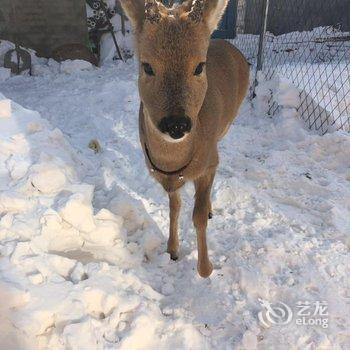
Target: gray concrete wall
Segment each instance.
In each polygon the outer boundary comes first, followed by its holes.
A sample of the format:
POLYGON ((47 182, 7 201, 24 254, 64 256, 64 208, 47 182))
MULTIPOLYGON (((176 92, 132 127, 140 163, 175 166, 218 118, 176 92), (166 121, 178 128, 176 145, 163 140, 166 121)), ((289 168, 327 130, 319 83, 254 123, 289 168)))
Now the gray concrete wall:
POLYGON ((87 44, 87 33, 85 0, 0 0, 0 39, 4 39, 13 41, 17 40, 23 46, 35 49, 39 55, 49 57, 54 49, 62 45, 72 43, 76 43, 87 44))

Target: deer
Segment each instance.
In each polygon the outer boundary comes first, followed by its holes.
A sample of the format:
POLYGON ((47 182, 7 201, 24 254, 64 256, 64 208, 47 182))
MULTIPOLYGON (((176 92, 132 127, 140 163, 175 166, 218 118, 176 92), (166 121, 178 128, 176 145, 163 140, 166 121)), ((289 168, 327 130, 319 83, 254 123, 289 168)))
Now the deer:
POLYGON ((172 260, 178 260, 179 253, 178 223, 181 205, 180 189, 186 182, 194 182, 195 200, 192 218, 196 232, 198 256, 197 271, 201 277, 206 278, 212 274, 213 266, 208 255, 206 235, 208 221, 213 215, 211 203, 211 190, 219 162, 218 143, 224 136, 236 117, 247 92, 249 83, 249 64, 241 52, 227 41, 220 39, 211 39, 211 35, 217 27, 227 7, 228 0, 189 0, 169 7, 156 0, 120 0, 125 15, 129 18, 134 34, 136 55, 139 69, 138 86, 140 99, 139 120, 139 136, 146 164, 150 173, 162 186, 169 196, 170 222, 167 250, 172 260))

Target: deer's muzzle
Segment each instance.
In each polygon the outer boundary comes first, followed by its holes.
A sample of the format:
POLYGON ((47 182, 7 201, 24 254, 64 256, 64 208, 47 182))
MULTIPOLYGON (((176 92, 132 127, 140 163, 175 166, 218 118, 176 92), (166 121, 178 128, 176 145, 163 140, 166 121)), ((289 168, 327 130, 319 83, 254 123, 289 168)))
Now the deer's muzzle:
POLYGON ((185 136, 185 134, 190 132, 192 128, 192 124, 191 119, 187 116, 168 116, 163 118, 160 122, 158 126, 159 130, 163 133, 168 133, 171 138, 175 139, 179 139, 185 136))

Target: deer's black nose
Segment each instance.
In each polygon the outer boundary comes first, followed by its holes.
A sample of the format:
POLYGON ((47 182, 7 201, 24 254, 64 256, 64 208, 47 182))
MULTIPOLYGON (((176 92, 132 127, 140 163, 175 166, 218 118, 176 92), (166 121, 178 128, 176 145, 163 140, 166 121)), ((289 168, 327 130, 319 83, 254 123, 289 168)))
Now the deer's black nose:
POLYGON ((192 127, 192 123, 190 118, 186 116, 167 116, 162 119, 159 124, 159 130, 163 133, 167 133, 174 139, 178 139, 182 138, 185 134, 190 132, 192 127))

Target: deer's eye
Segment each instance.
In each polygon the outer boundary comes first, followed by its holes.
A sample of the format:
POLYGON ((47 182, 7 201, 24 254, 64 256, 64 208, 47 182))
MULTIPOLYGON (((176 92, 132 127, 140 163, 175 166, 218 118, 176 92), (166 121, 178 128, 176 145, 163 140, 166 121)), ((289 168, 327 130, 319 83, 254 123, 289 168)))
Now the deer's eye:
POLYGON ((147 63, 142 63, 142 66, 146 74, 150 76, 154 76, 155 75, 151 65, 147 63))
POLYGON ((194 71, 194 75, 198 76, 199 75, 203 72, 204 67, 206 63, 205 62, 201 62, 196 68, 195 73, 194 71))

